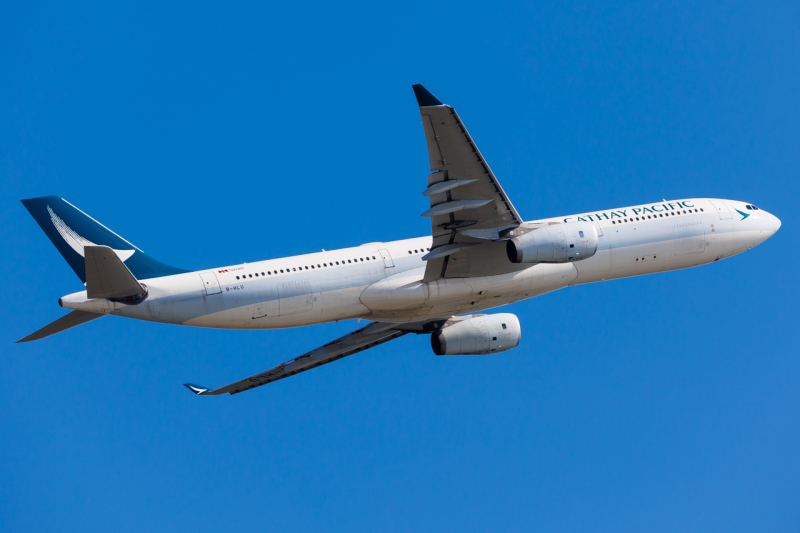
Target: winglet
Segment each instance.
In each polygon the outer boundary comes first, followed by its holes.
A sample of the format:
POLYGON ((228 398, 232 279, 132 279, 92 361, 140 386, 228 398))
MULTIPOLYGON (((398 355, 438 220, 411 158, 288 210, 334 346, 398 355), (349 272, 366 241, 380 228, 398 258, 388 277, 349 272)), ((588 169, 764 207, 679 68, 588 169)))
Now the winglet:
POLYGON ((412 85, 419 107, 438 106, 444 105, 439 100, 420 84, 416 84, 412 85))
POLYGON ((197 395, 201 395, 209 393, 213 391, 212 389, 189 383, 183 384, 192 392, 197 395))

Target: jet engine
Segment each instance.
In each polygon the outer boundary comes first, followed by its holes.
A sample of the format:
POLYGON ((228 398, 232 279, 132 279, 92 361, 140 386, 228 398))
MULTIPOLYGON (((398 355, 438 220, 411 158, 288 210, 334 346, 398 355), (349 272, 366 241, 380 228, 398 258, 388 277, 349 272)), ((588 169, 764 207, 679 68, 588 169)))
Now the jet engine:
POLYGON ((520 343, 521 330, 518 318, 514 314, 504 313, 490 315, 476 315, 454 323, 434 332, 431 336, 431 344, 435 355, 481 355, 505 351, 515 348, 520 343))
POLYGON ((573 223, 557 224, 542 227, 508 240, 506 249, 509 259, 514 263, 563 263, 583 260, 593 256, 597 250, 598 242, 598 236, 595 226, 588 222, 571 222, 573 223))

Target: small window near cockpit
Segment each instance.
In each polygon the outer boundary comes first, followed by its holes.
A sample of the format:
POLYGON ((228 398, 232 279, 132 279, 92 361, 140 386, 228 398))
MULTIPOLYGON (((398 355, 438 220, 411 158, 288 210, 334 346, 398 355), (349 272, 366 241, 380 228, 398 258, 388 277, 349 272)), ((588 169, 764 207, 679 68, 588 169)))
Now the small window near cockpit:
POLYGON ((502 323, 502 327, 504 330, 508 328, 507 327, 505 323, 502 323))
POLYGON ((583 231, 579 231, 579 234, 581 238, 584 238, 584 233, 583 231))

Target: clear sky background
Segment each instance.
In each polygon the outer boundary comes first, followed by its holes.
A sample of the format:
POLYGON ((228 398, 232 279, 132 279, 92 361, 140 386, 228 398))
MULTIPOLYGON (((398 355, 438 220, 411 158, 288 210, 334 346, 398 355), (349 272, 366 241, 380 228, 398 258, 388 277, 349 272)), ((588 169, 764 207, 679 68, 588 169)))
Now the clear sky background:
POLYGON ((526 2, 404 2, 169 3, 5 2, 0 12, 0 248, 6 279, 0 314, 0 529, 4 531, 490 531, 797 531, 800 527, 800 386, 797 220, 800 160, 800 8, 796 2, 571 3, 547 7, 526 2), (356 321, 279 331, 218 331, 139 322, 110 316, 39 342, 16 346, 14 342, 64 314, 56 299, 83 286, 18 200, 59 194, 155 257, 174 266, 197 269, 425 235, 427 154, 412 85, 417 82, 456 108, 523 218, 532 219, 688 197, 723 197, 751 202, 783 219, 781 231, 754 250, 710 266, 566 289, 507 307, 520 318, 524 334, 517 350, 492 356, 444 358, 433 356, 427 336, 410 336, 310 372, 233 397, 196 398, 180 384, 190 381, 216 387, 262 371, 357 328, 356 321))

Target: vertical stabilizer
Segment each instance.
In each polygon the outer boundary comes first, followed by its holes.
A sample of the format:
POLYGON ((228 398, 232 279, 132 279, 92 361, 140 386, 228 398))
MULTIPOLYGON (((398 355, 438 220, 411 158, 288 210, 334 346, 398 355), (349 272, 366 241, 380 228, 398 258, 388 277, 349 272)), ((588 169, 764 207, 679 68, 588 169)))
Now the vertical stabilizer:
POLYGON ((137 279, 146 279, 183 273, 187 271, 167 265, 149 256, 132 244, 66 201, 56 196, 46 196, 21 201, 78 276, 86 284, 85 251, 86 246, 107 246, 113 251, 137 279))

